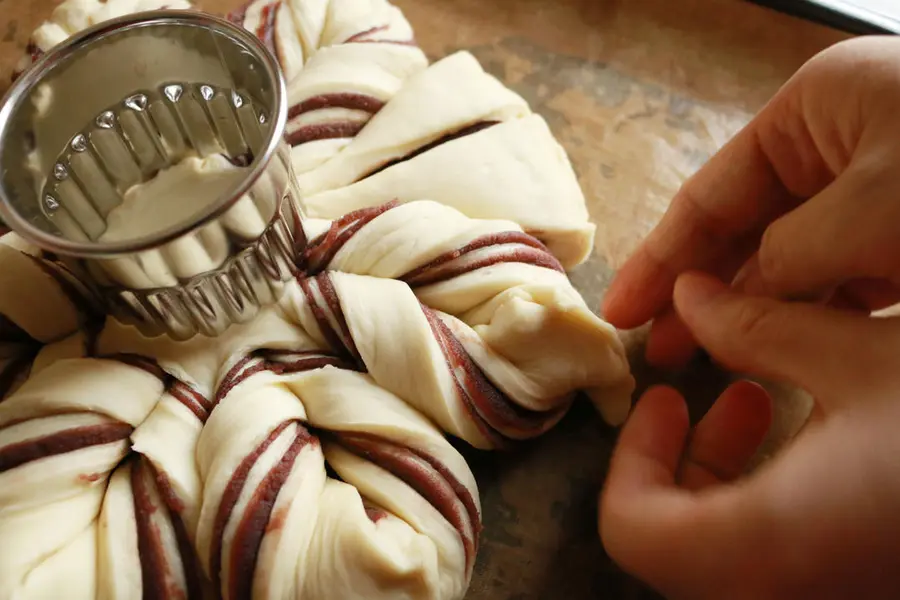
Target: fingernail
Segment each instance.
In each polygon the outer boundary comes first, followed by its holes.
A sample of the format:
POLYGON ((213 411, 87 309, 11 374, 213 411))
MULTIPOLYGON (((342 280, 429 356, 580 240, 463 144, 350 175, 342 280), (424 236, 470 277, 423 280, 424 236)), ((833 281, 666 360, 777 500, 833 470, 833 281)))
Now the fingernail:
POLYGON ((749 294, 758 294, 764 292, 764 287, 761 276, 761 272, 758 260, 758 256, 755 253, 740 269, 732 281, 731 287, 736 290, 749 294))
POLYGON ((674 313, 670 313, 654 321, 645 350, 645 358, 649 364, 655 367, 668 370, 678 370, 684 368, 690 361, 696 353, 697 347, 692 335, 674 313))
POLYGON ((677 307, 682 309, 688 307, 699 307, 710 303, 717 297, 728 291, 728 287, 713 276, 703 273, 689 273, 681 276, 676 283, 675 292, 675 302, 677 307))

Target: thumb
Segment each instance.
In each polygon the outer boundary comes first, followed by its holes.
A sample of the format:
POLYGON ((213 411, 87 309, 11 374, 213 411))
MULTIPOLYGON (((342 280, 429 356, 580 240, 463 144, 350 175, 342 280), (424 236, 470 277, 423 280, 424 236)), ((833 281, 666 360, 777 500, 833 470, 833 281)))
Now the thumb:
POLYGON ((719 362, 731 370, 784 381, 805 389, 819 399, 826 410, 835 399, 851 399, 886 384, 885 374, 893 373, 896 365, 896 350, 900 337, 900 319, 872 319, 867 316, 813 304, 785 302, 763 297, 747 296, 733 290, 720 281, 706 274, 686 273, 675 283, 674 302, 677 311, 698 342, 719 362))

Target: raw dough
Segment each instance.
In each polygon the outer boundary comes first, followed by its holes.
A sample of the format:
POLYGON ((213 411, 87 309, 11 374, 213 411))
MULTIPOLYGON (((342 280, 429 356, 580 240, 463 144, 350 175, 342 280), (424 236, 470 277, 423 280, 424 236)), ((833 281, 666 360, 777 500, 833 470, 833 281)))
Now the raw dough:
POLYGON ((121 204, 112 210, 107 217, 107 228, 97 241, 103 242, 114 242, 152 236, 190 220, 198 213, 237 187, 246 176, 246 168, 234 165, 222 155, 216 154, 205 158, 190 156, 171 167, 162 170, 146 183, 136 185, 125 192, 121 204))
MULTIPOLYGON (((0 409, 0 548, 0 591, 0 600, 185 598, 347 600, 459 600, 466 594, 477 554, 482 511, 474 478, 462 455, 445 439, 449 433, 481 449, 512 448, 552 428, 583 390, 614 425, 625 419, 634 382, 617 332, 591 311, 564 272, 589 254, 594 234, 573 169, 542 119, 462 51, 429 67, 400 11, 383 0, 260 0, 229 16, 271 45, 288 77, 291 111, 287 134, 303 190, 305 247, 297 250, 298 275, 278 304, 216 338, 150 339, 98 312, 87 290, 57 261, 9 233, 0 243, 0 409)), ((137 226, 163 229, 221 193, 240 172, 216 157, 190 159, 130 193, 112 214, 105 239, 129 237, 137 226)), ((226 250, 212 234, 181 246, 166 268, 120 260, 111 275, 139 286, 168 285, 222 260, 226 250)), ((35 48, 41 49, 100 19, 147 6, 146 2, 68 0, 35 35, 35 48)), ((268 225, 247 196, 217 225, 252 239, 268 225)))

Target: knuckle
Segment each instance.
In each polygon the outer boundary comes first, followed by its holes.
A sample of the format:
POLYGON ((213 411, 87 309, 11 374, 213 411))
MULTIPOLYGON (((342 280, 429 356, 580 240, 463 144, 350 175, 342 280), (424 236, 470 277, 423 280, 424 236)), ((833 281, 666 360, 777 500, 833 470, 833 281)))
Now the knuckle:
POLYGON ((739 343, 748 341, 758 341, 767 339, 779 331, 777 312, 765 302, 756 301, 742 303, 737 307, 734 318, 735 326, 739 339, 734 341, 739 343))

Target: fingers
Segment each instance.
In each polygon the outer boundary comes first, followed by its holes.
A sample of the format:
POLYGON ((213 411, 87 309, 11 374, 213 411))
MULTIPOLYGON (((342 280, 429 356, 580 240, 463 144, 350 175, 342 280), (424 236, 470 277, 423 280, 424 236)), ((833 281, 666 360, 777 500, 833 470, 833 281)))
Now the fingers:
POLYGON ((603 308, 604 316, 619 328, 634 328, 657 315, 671 299, 671 294, 677 275, 688 270, 715 270, 722 260, 730 259, 739 248, 755 241, 768 224, 829 184, 835 177, 809 130, 803 104, 803 94, 810 88, 809 77, 800 74, 782 89, 754 120, 731 140, 679 190, 661 221, 633 255, 621 268, 605 297, 603 308))
MULTIPOLYGON (((727 579, 764 545, 765 528, 758 528, 757 506, 745 489, 729 486, 717 487, 699 494, 676 486, 676 474, 689 429, 686 406, 679 394, 670 388, 653 388, 642 397, 622 431, 611 462, 600 503, 600 532, 607 551, 621 567, 672 597, 710 585, 715 587, 717 578, 727 579)), ((739 406, 752 396, 747 406, 760 401, 755 391, 740 387, 723 397, 726 403, 711 415, 692 451, 726 473, 740 472, 744 466, 733 463, 750 453, 742 444, 733 444, 722 434, 713 434, 711 427, 733 421, 746 407, 739 406), (713 458, 709 455, 721 454, 729 458, 713 458)), ((757 437, 757 429, 751 426, 746 433, 737 433, 745 442, 757 437)), ((754 407, 753 421, 759 420, 754 407)))
POLYGON ((653 321, 645 352, 646 359, 651 365, 662 368, 677 369, 684 367, 691 360, 697 349, 697 345, 691 333, 681 320, 674 308, 670 307, 653 321))
POLYGON ((863 279, 855 279, 845 284, 834 293, 829 302, 830 306, 869 313, 879 311, 897 305, 900 301, 900 286, 895 285, 883 279, 863 279))
POLYGON ((639 525, 642 514, 653 520, 665 519, 677 522, 690 508, 688 499, 680 496, 675 489, 675 477, 689 429, 688 411, 684 401, 675 390, 665 387, 649 389, 636 405, 621 432, 611 461, 600 503, 600 533, 607 551, 628 571, 646 576, 646 567, 664 559, 665 550, 660 543, 661 532, 654 532, 650 528, 642 529, 639 525))
MULTIPOLYGON (((670 369, 679 369, 685 367, 695 354, 698 348, 697 344, 689 330, 670 303, 653 321, 645 352, 646 360, 653 366, 670 369)), ((732 280, 739 269, 754 252, 757 244, 753 242, 752 246, 735 247, 732 252, 732 256, 722 260, 711 272, 720 279, 726 281, 732 280)))
POLYGON ((900 202, 896 201, 900 188, 893 175, 886 178, 861 173, 853 168, 810 201, 772 223, 763 234, 758 254, 746 264, 736 279, 736 287, 749 293, 788 298, 816 296, 856 278, 896 278, 900 273, 900 261, 896 258, 900 252, 900 202))
POLYGON ((900 339, 897 319, 871 319, 866 316, 815 305, 782 302, 767 298, 746 296, 735 292, 724 284, 705 274, 689 273, 680 278, 675 290, 675 304, 679 314, 700 344, 720 363, 733 370, 785 381, 803 388, 822 401, 824 409, 834 408, 836 402, 856 402, 859 397, 887 382, 882 379, 895 371, 896 357, 893 350, 900 339))
POLYGON ((615 460, 620 469, 614 482, 621 489, 642 489, 648 487, 665 487, 674 485, 675 477, 689 430, 690 422, 686 404, 678 392, 668 387, 655 387, 647 391, 635 406, 618 439, 615 460))
POLYGON ((694 430, 686 456, 681 466, 680 484, 687 489, 699 490, 712 485, 730 482, 742 474, 767 435, 772 421, 772 404, 768 394, 760 385, 747 381, 740 381, 729 387, 709 410, 694 430))
MULTIPOLYGON (((874 47, 900 43, 893 40, 856 40, 836 45, 805 65, 755 118, 680 189, 665 216, 634 255, 622 267, 605 298, 604 314, 611 323, 622 328, 634 328, 659 314, 669 301, 676 277, 689 269, 709 271, 751 232, 762 233, 766 226, 841 178, 851 161, 863 172, 880 172, 891 178, 894 171, 890 163, 897 155, 897 138, 893 134, 897 96, 896 69, 886 61, 884 50, 876 52, 874 47), (856 89, 856 94, 844 94, 845 89, 856 89)), ((870 208, 873 202, 861 192, 850 199, 862 208, 870 208)), ((843 238, 834 236, 828 241, 837 247, 843 238)))
POLYGON ((743 243, 746 236, 755 236, 759 229, 793 204, 758 141, 756 124, 752 123, 728 143, 699 171, 684 184, 661 221, 619 271, 604 298, 603 312, 606 319, 619 328, 635 328, 653 317, 670 302, 675 279, 684 270, 713 268, 717 256, 730 254, 733 248, 743 243))

